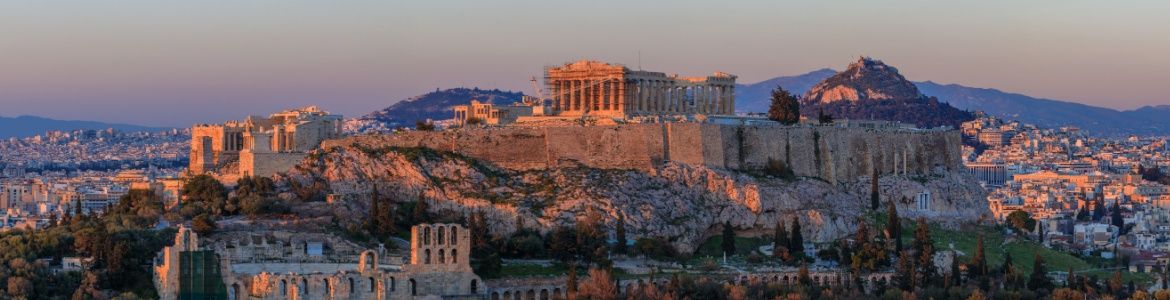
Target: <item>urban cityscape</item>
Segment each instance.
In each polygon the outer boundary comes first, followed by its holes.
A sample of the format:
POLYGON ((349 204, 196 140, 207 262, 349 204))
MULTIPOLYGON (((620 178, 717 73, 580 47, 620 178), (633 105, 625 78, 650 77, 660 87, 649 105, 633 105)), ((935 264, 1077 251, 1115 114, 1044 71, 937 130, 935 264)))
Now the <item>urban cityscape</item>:
MULTIPOLYGON (((76 52, 63 64, 36 64, 45 71, 22 73, 23 62, 1 71, 0 117, 0 299, 474 299, 507 300, 592 299, 1170 299, 1170 102, 1151 79, 1136 87, 1127 73, 1110 78, 1108 68, 1074 77, 1095 77, 1095 84, 1073 82, 1058 68, 1045 69, 1057 85, 984 70, 1020 66, 1011 47, 1063 41, 947 22, 981 6, 897 2, 898 9, 922 5, 939 16, 892 12, 885 6, 852 7, 826 3, 729 4, 746 10, 789 7, 848 24, 876 24, 874 29, 838 27, 807 19, 781 21, 820 26, 821 35, 865 36, 901 27, 894 19, 941 22, 952 42, 980 40, 989 32, 1026 40, 1020 44, 990 45, 982 69, 959 62, 936 62, 894 41, 814 45, 823 39, 772 27, 748 31, 798 42, 814 50, 772 53, 747 64, 690 35, 671 41, 679 25, 698 31, 709 22, 665 21, 669 26, 643 24, 650 35, 613 34, 614 45, 552 45, 563 39, 596 44, 596 35, 527 39, 511 25, 549 21, 532 33, 585 26, 601 8, 563 9, 569 4, 541 4, 512 10, 476 2, 457 9, 434 4, 282 4, 289 12, 225 4, 228 15, 205 25, 186 18, 212 15, 212 4, 182 4, 186 11, 133 2, 150 17, 66 12, 68 4, 0 4, 16 13, 8 25, 25 25, 42 37, 18 37, 17 56, 32 61, 84 25, 41 26, 64 12, 92 22, 115 38, 92 46, 101 51, 145 44, 143 62, 110 65, 124 54, 76 52), (456 42, 474 55, 450 51, 452 32, 482 30, 528 42, 515 54, 497 54, 499 41, 475 40, 456 42), (222 53, 223 44, 190 54, 151 43, 181 40, 234 43, 255 53, 239 66, 222 53), (936 83, 927 78, 990 78, 970 81, 1063 97, 1047 87, 1081 91, 1078 100, 1054 100, 994 89, 936 83), (498 24, 434 23, 430 19, 467 8, 506 17, 498 24), (255 35, 310 50, 264 54, 263 43, 239 39, 255 35), (386 38, 406 44, 369 58, 364 46, 386 38), (158 22, 159 30, 180 36, 161 37, 118 24, 158 22), (160 62, 151 56, 190 56, 204 63, 160 62), (389 74, 397 81, 366 85, 359 77, 389 74), (311 16, 337 21, 307 20, 318 32, 287 18, 311 16), (435 70, 411 70, 415 59, 436 63, 435 70), (255 24, 233 33, 214 23, 255 24), (40 85, 57 73, 64 91, 40 85), (480 57, 485 63, 450 67, 466 57, 480 57), (1096 94, 1088 91, 1114 85, 1127 92, 1096 94), (562 17, 524 15, 515 11, 560 12, 562 17), (629 55, 630 46, 669 52, 629 55), (89 66, 105 70, 109 78, 86 73, 89 66), (800 64, 810 59, 825 67, 818 70, 800 64), (72 121, 89 111, 95 121, 72 121), (130 89, 123 78, 145 82, 130 89), (359 62, 361 69, 331 69, 359 62)), ((1160 3, 1064 6, 1065 14, 1106 18, 1136 27, 1159 18, 1160 3)), ((1159 80, 1170 61, 1122 55, 1170 48, 1170 39, 1153 38, 1139 50, 1065 50, 1052 56, 1094 56, 1102 64, 1146 64, 1159 80)), ((663 9, 627 4, 630 11, 707 17, 730 23, 774 21, 754 11, 735 17, 684 1, 663 9)), ((1135 28, 1061 28, 1026 24, 1039 33, 1128 38, 1135 28)), ((986 19, 1048 18, 1041 7, 996 2, 986 19)), ((727 44, 755 39, 726 32, 727 44)), ((1170 36, 1164 23, 1149 36, 1170 36)))

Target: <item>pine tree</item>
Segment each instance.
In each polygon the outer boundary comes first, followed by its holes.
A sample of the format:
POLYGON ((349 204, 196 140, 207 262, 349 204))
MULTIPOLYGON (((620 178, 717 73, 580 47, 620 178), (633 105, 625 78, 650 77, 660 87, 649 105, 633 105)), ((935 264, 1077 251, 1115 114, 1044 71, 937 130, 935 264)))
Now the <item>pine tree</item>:
POLYGON ((1078 210, 1077 214, 1076 215, 1076 220, 1081 221, 1089 221, 1091 216, 1090 215, 1090 211, 1089 213, 1088 206, 1089 206, 1088 201, 1081 201, 1084 202, 1078 210))
POLYGON ((803 237, 801 231, 801 227, 797 217, 794 216, 791 222, 791 231, 789 239, 789 253, 797 258, 803 258, 803 237))
POLYGON ((902 231, 900 224, 900 218, 897 211, 895 203, 891 202, 888 202, 888 208, 887 217, 888 229, 890 233, 890 237, 894 240, 895 246, 895 253, 899 253, 903 250, 902 231))
POLYGON ((797 97, 778 85, 771 93, 771 103, 768 112, 768 119, 787 125, 797 124, 800 120, 800 105, 797 97))
POLYGON ((1076 278, 1075 273, 1071 265, 1069 268, 1067 274, 1066 283, 1065 287, 1068 288, 1073 288, 1073 285, 1076 280, 1074 279, 1076 278))
POLYGON ((784 257, 783 253, 787 250, 789 242, 788 232, 784 225, 784 223, 781 219, 777 218, 777 223, 774 234, 773 241, 773 257, 780 258, 784 257))
POLYGON ((626 236, 624 215, 618 212, 618 217, 615 231, 615 235, 616 243, 615 252, 621 254, 627 254, 627 246, 628 241, 626 236))
POLYGON ((728 221, 723 224, 722 237, 722 247, 723 253, 727 256, 734 256, 736 251, 735 246, 735 236, 734 231, 729 221, 728 221))

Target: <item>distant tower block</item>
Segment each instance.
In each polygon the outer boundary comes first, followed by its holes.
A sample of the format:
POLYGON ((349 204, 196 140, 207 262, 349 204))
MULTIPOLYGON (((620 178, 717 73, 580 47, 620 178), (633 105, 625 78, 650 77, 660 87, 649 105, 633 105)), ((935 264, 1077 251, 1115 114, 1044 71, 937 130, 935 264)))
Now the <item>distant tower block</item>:
POLYGON ((686 114, 734 115, 734 92, 736 76, 720 72, 704 77, 683 77, 657 72, 628 69, 624 66, 596 61, 583 60, 558 66, 546 67, 545 80, 552 104, 552 111, 561 116, 576 116, 587 115, 613 117, 621 117, 639 115, 686 114))

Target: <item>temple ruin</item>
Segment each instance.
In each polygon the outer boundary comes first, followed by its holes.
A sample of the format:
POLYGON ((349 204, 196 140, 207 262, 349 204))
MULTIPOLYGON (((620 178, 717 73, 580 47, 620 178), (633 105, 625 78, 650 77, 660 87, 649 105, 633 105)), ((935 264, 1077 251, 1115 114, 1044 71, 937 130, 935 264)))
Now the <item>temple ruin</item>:
POLYGON ((581 116, 624 117, 642 115, 677 114, 698 114, 729 115, 734 114, 734 92, 736 75, 720 72, 704 77, 683 77, 676 74, 670 75, 660 72, 633 70, 621 65, 587 60, 583 60, 558 66, 546 67, 545 72, 545 82, 552 111, 561 116, 581 116))

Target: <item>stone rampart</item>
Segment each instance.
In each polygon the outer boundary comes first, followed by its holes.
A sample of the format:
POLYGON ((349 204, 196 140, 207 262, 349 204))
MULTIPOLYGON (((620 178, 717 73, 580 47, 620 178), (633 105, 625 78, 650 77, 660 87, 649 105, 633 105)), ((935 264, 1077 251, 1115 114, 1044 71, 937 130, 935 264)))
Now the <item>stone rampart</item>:
POLYGON ((784 162, 797 176, 816 177, 834 183, 872 174, 875 169, 882 174, 927 175, 937 170, 954 171, 960 169, 961 145, 960 134, 956 131, 855 128, 827 126, 745 126, 690 123, 657 123, 607 126, 541 127, 517 127, 453 130, 437 132, 413 132, 385 135, 365 135, 325 141, 322 149, 357 143, 367 147, 423 147, 453 152, 488 161, 505 168, 523 170, 583 166, 606 169, 631 169, 654 171, 666 161, 724 169, 747 171, 763 169, 773 160, 784 162))

